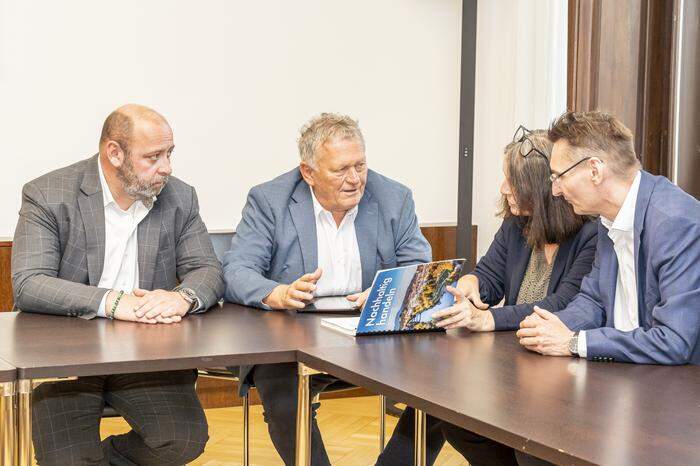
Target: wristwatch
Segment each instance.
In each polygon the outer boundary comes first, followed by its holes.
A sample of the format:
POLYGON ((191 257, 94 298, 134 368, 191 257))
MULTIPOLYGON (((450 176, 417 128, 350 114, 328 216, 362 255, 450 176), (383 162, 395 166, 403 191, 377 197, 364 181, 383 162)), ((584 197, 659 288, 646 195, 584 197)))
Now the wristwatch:
POLYGON ((570 339, 569 341, 568 348, 572 355, 578 355, 578 341, 579 333, 577 330, 570 339))
POLYGON ((193 290, 189 288, 176 288, 174 291, 178 292, 183 298, 186 301, 191 305, 187 312, 191 312, 199 306, 199 300, 193 290))

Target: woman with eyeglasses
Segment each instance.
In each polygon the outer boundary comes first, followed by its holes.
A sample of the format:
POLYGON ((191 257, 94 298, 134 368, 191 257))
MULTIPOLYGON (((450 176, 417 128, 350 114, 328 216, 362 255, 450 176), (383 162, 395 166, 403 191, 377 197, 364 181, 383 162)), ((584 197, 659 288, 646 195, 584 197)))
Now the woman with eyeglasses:
MULTIPOLYGON (((465 327, 473 331, 516 330, 523 319, 532 313, 535 305, 555 312, 564 308, 578 292, 583 278, 590 272, 594 258, 597 238, 597 225, 586 217, 577 215, 564 199, 552 195, 549 161, 552 145, 543 130, 530 131, 520 126, 504 152, 503 170, 505 178, 500 187, 502 198, 499 214, 504 220, 487 252, 472 272, 461 277, 455 288, 447 287, 456 299, 455 305, 434 315, 438 326, 448 329, 465 327)), ((519 465, 518 460, 530 464, 537 459, 515 454, 512 448, 427 415, 426 450, 427 464, 432 464, 446 440, 468 460, 471 466, 519 465)), ((414 435, 414 409, 406 408, 384 452, 378 458, 377 465, 404 465, 413 463, 414 435)))

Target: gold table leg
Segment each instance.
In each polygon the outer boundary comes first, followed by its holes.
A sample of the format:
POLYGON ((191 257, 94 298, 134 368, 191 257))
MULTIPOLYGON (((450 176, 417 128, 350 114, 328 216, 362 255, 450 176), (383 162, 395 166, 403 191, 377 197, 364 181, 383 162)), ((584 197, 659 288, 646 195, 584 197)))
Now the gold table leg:
POLYGON ((17 445, 16 462, 17 466, 32 466, 33 456, 32 431, 32 394, 33 388, 43 383, 76 380, 78 377, 59 377, 57 378, 35 379, 20 379, 17 383, 17 445))
POLYGON ((250 443, 249 434, 249 411, 250 407, 249 400, 249 393, 246 393, 243 398, 243 444, 243 466, 249 466, 249 441, 250 443))
POLYGON ((311 375, 321 373, 301 363, 298 363, 298 395, 296 437, 296 466, 310 466, 311 462, 310 447, 311 449, 311 420, 310 381, 311 375))
POLYGON ((426 414, 423 410, 414 409, 415 413, 415 419, 414 430, 415 434, 414 443, 414 466, 426 466, 426 414))
POLYGON ((385 437, 386 429, 385 425, 386 417, 386 398, 384 395, 380 395, 380 417, 379 419, 380 423, 379 442, 379 452, 382 453, 385 447, 385 437))
POLYGON ((18 392, 17 396, 18 402, 18 420, 17 424, 18 432, 18 447, 17 462, 18 466, 31 466, 33 453, 32 448, 31 401, 32 385, 32 380, 26 379, 18 380, 18 392))
POLYGON ((0 383, 0 465, 14 465, 17 452, 17 440, 16 417, 15 403, 16 391, 16 382, 8 382, 0 383))

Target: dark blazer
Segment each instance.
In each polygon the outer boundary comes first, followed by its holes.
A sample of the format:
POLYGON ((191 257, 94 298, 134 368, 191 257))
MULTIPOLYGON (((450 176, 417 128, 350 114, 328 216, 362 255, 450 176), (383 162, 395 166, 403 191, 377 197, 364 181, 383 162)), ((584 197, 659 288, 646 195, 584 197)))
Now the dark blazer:
POLYGON ((617 258, 607 229, 600 222, 595 263, 591 272, 583 281, 580 294, 558 315, 571 330, 586 330, 587 358, 591 360, 662 364, 700 364, 700 202, 664 178, 642 172, 635 210, 634 229, 634 250, 637 283, 639 327, 631 331, 621 331, 614 328, 614 307, 618 268, 617 258))
MULTIPOLYGON (((105 242, 105 224, 103 198, 96 156, 44 175, 26 184, 23 189, 21 207, 12 250, 12 275, 15 305, 18 310, 78 317, 89 319, 95 317, 102 297, 108 290, 97 287, 104 268, 105 242)), ((139 286, 143 289, 173 289, 178 283, 193 290, 202 303, 203 311, 217 302, 225 290, 221 267, 214 253, 208 233, 199 213, 197 197, 194 188, 172 176, 146 216, 138 225, 138 250, 139 286)))
POLYGON ((481 258, 472 274, 478 276, 481 298, 484 303, 495 305, 505 298, 504 307, 492 309, 496 330, 510 330, 518 328, 520 322, 528 315, 532 313, 535 305, 552 312, 556 312, 566 307, 578 292, 583 278, 590 272, 595 254, 597 231, 596 223, 592 221, 586 222, 576 235, 560 245, 553 267, 546 298, 535 303, 515 305, 532 251, 522 232, 521 223, 517 217, 510 217, 503 222, 485 256, 481 258))

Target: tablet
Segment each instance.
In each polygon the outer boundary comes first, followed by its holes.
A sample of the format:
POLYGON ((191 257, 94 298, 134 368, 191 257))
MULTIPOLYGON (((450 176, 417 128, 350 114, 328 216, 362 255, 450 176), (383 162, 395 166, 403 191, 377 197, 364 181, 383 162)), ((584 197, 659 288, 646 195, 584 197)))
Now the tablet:
POLYGON ((315 313, 338 314, 359 314, 360 310, 355 303, 350 301, 344 296, 329 296, 325 297, 318 297, 314 299, 302 309, 298 309, 297 312, 304 313, 315 313))

